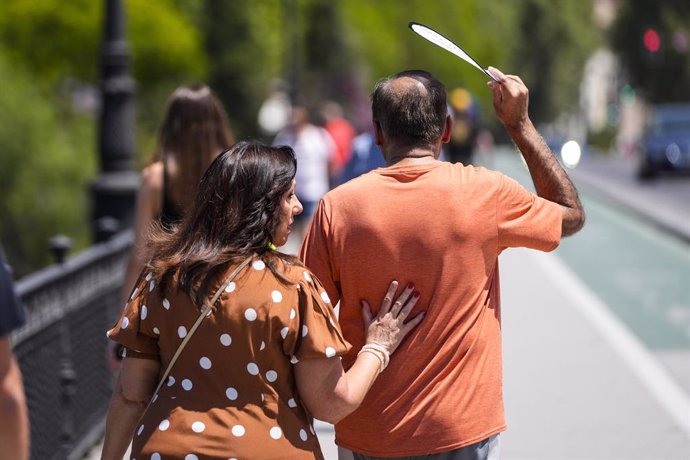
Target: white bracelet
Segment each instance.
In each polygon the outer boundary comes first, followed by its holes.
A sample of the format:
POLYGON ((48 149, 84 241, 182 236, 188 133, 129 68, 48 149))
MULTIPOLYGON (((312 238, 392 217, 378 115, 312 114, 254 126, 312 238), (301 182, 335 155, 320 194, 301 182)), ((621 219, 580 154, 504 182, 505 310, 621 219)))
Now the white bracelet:
POLYGON ((367 343, 362 347, 365 348, 370 348, 376 350, 377 350, 382 353, 384 357, 385 365, 387 367, 390 361, 390 353, 387 348, 380 344, 375 342, 369 342, 371 343, 367 343))
POLYGON ((358 356, 363 353, 369 353, 376 357, 379 362, 380 362, 379 369, 379 375, 385 368, 385 366, 384 359, 380 353, 376 350, 375 350, 368 348, 363 348, 358 352, 358 356))

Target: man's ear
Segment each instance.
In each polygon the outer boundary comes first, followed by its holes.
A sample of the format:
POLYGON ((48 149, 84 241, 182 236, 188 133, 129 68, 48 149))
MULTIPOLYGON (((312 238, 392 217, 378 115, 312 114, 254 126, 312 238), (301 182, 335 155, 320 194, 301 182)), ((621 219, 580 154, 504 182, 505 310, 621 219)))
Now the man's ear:
POLYGON ((382 129, 380 123, 377 121, 373 121, 374 132, 374 136, 375 144, 380 147, 384 146, 383 145, 384 137, 382 129))
POLYGON ((453 124, 453 120, 451 116, 447 115, 445 122, 444 133, 443 131, 442 139, 442 143, 449 143, 451 138, 453 124))

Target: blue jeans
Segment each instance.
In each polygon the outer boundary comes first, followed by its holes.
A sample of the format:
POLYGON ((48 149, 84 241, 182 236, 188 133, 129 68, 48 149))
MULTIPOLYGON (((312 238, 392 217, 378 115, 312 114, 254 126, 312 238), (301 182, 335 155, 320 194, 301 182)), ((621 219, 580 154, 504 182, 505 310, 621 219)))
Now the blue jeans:
POLYGON ((396 457, 372 457, 353 452, 354 460, 499 460, 500 454, 500 442, 499 433, 484 440, 474 444, 450 451, 434 454, 414 456, 396 457))

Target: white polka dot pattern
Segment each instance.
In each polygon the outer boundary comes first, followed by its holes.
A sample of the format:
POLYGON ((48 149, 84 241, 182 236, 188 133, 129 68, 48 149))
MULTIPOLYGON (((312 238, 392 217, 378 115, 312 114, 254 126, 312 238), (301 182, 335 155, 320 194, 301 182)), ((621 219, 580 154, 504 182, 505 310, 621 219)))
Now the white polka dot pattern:
POLYGON ((257 318, 257 312, 253 308, 249 308, 247 309, 246 309, 244 314, 245 318, 249 321, 255 321, 257 318))
POLYGON ((146 275, 145 279, 146 281, 150 281, 153 277, 153 273, 150 272, 146 275))
POLYGON ((247 367, 248 372, 252 375, 258 375, 259 373, 259 368, 257 364, 252 362, 248 364, 247 367))
POLYGON ((281 428, 276 426, 277 427, 272 427, 269 432, 271 438, 275 440, 276 440, 280 439, 282 435, 282 431, 281 428))
POLYGON ((281 293, 279 291, 275 290, 272 293, 272 299, 274 303, 278 303, 282 301, 283 297, 281 293))
POLYGON ((236 389, 232 387, 230 387, 226 389, 226 397, 230 400, 236 400, 238 397, 238 393, 236 389))
MULTIPOLYGON (((191 347, 175 373, 166 378, 167 387, 158 395, 152 396, 157 408, 139 422, 133 433, 140 445, 152 436, 164 436, 182 458, 205 458, 209 454, 202 443, 179 444, 179 440, 191 436, 199 440, 222 433, 231 438, 226 452, 218 452, 219 458, 228 459, 238 455, 234 448, 239 442, 257 446, 256 452, 265 451, 278 458, 291 458, 292 449, 309 450, 316 446, 315 437, 292 385, 292 365, 299 362, 298 355, 305 358, 336 357, 344 348, 340 335, 333 332, 339 327, 327 294, 322 286, 308 270, 291 267, 286 273, 295 284, 288 286, 275 279, 266 264, 257 260, 239 280, 223 286, 224 294, 212 309, 213 315, 201 324, 199 341, 207 344, 202 348, 191 347), (229 424, 221 423, 203 410, 183 416, 172 411, 162 420, 169 408, 183 406, 187 399, 201 400, 217 392, 222 392, 216 397, 225 398, 214 402, 234 414, 229 424), (289 417, 279 422, 268 414, 260 414, 260 425, 244 414, 242 409, 250 405, 261 407, 276 405, 275 395, 282 395, 276 409, 289 410, 289 417), (246 364, 247 373, 226 375, 224 363, 228 360, 246 364), (215 381, 223 386, 209 392, 208 383, 215 381), (261 288, 252 285, 261 282, 261 288)), ((193 304, 184 293, 168 291, 168 299, 149 294, 147 289, 154 284, 159 291, 158 280, 152 276, 146 281, 141 277, 136 297, 127 305, 119 326, 111 333, 115 339, 136 337, 140 328, 159 341, 166 337, 174 343, 189 337, 193 316, 193 304), (171 302, 175 302, 176 311, 172 311, 171 302)), ((165 452, 147 449, 148 455, 134 454, 137 459, 162 459, 165 452)))
POLYGON ((189 454, 185 456, 184 460, 198 460, 198 457, 194 454, 189 454))
POLYGON ((252 267, 256 270, 264 270, 265 268, 265 264, 263 261, 259 260, 258 261, 254 261, 252 264, 252 267))
POLYGON ((139 289, 137 286, 133 291, 131 295, 130 300, 132 300, 137 296, 139 289))

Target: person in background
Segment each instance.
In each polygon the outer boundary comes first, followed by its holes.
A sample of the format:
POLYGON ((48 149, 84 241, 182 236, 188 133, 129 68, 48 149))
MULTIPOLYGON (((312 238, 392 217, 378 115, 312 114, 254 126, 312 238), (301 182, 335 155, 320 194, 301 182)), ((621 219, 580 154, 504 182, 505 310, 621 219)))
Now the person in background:
POLYGON ((29 458, 29 430, 28 415, 22 379, 21 372, 13 353, 9 335, 13 330, 22 326, 25 322, 25 314, 13 288, 11 271, 5 260, 0 246, 0 459, 25 460, 29 458))
POLYGON ((460 87, 452 90, 449 94, 449 112, 453 120, 451 135, 449 142, 446 144, 444 150, 449 161, 453 163, 460 163, 468 165, 473 163, 473 158, 480 126, 479 107, 471 93, 465 89, 460 87))
POLYGON ((375 137, 373 131, 367 131, 356 136, 352 142, 352 151, 349 159, 338 178, 335 185, 340 185, 365 173, 377 168, 386 166, 385 160, 379 146, 375 143, 375 137))
POLYGON ((304 209, 303 213, 297 217, 297 233, 301 240, 305 227, 312 215, 320 198, 330 189, 329 166, 336 154, 336 146, 332 138, 325 129, 311 123, 309 113, 305 106, 295 105, 292 109, 290 125, 278 133, 273 142, 274 146, 287 145, 294 150, 300 167, 297 172, 296 180, 297 184, 296 194, 304 209))
POLYGON ((584 224, 585 214, 573 184, 528 117, 528 90, 520 78, 489 68, 499 82, 491 82, 494 109, 526 161, 537 193, 533 194, 512 179, 494 170, 439 161, 442 145, 450 140, 453 122, 448 113, 445 86, 430 73, 418 70, 404 71, 377 83, 371 100, 376 142, 382 150, 389 167, 376 169, 328 192, 319 203, 299 256, 320 279, 332 303, 340 302, 339 318, 345 337, 354 347, 342 360, 347 370, 366 341, 362 333, 363 318, 357 300, 363 298, 375 298, 381 294, 381 283, 402 273, 422 292, 417 311, 427 311, 426 319, 401 346, 405 359, 391 361, 392 372, 381 374, 359 408, 336 424, 336 444, 352 451, 357 460, 388 458, 439 460, 493 460, 499 456, 499 433, 505 430, 502 388, 501 314, 498 256, 509 247, 525 247, 548 252, 556 248, 561 238, 578 232, 584 224))
POLYGON ((324 122, 323 127, 331 136, 334 142, 336 149, 329 166, 331 184, 336 183, 341 174, 343 169, 348 162, 351 156, 353 139, 356 135, 356 131, 350 122, 344 116, 342 108, 339 104, 333 101, 325 101, 321 107, 320 114, 324 122))
MULTIPOLYGON (((199 181, 208 166, 215 157, 234 143, 233 136, 224 107, 209 86, 201 84, 179 86, 168 99, 165 116, 159 132, 158 149, 152 163, 145 167, 142 172, 136 206, 133 244, 125 274, 122 294, 123 304, 129 294, 138 274, 151 256, 145 242, 148 234, 154 224, 160 222, 168 231, 180 221, 191 204, 199 181)), ((108 363, 112 371, 118 370, 121 349, 112 344, 108 348, 108 363)))
POLYGON ((398 282, 392 281, 375 316, 365 300, 360 305, 367 344, 346 373, 339 358, 351 348, 342 335, 332 305, 321 284, 299 260, 276 249, 287 242, 295 216, 303 209, 295 195, 297 162, 291 147, 268 147, 260 143, 240 142, 216 158, 202 179, 192 209, 171 233, 161 229, 151 235, 152 258, 140 275, 121 318, 107 335, 127 349, 107 416, 103 460, 120 460, 132 440, 132 458, 161 459, 323 459, 310 417, 335 423, 355 409, 402 341, 423 319, 420 315, 406 321, 420 294, 409 284, 398 293, 398 282), (153 395, 162 371, 167 369, 184 338, 189 339, 159 391, 153 395))

